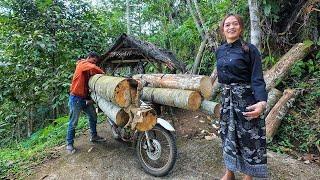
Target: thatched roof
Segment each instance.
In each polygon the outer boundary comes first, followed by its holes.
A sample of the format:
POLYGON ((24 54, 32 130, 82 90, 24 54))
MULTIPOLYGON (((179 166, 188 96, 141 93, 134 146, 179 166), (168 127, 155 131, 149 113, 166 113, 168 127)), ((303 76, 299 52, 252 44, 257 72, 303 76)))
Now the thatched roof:
POLYGON ((140 62, 145 62, 162 63, 171 69, 177 69, 183 72, 185 71, 185 67, 184 63, 176 59, 174 55, 169 51, 159 48, 153 44, 145 41, 140 40, 130 35, 122 34, 117 40, 113 46, 102 56, 102 65, 112 64, 116 64, 121 66, 130 65, 140 62))

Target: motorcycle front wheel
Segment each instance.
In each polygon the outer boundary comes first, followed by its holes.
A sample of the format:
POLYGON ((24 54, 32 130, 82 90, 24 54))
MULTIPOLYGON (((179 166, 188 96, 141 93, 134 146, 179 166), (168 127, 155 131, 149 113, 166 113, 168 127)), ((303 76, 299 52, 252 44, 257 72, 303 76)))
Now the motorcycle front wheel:
POLYGON ((146 133, 143 132, 139 134, 137 141, 136 147, 136 151, 138 159, 142 166, 145 172, 158 177, 164 176, 168 174, 173 168, 177 158, 177 150, 175 138, 172 133, 161 126, 157 124, 154 128, 148 131, 149 145, 148 146, 147 140, 146 133))

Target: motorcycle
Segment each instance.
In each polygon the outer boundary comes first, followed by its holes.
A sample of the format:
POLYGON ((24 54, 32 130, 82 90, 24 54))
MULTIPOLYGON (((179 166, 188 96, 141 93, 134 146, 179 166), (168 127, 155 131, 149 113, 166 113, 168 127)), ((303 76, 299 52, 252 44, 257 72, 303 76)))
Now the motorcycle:
POLYGON ((145 172, 154 176, 159 177, 167 175, 173 168, 177 158, 177 149, 175 135, 175 130, 170 123, 165 120, 161 118, 157 118, 157 122, 155 126, 150 130, 143 132, 139 132, 136 130, 132 130, 129 128, 120 127, 115 124, 112 120, 108 118, 108 122, 111 127, 112 137, 117 140, 121 140, 127 142, 131 142, 135 147, 136 152, 138 160, 142 167, 145 172))

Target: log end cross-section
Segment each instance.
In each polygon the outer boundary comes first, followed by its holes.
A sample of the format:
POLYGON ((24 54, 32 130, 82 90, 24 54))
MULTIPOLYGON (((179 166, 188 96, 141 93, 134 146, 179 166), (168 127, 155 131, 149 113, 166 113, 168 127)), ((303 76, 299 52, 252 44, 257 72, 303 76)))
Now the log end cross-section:
POLYGON ((137 123, 135 128, 139 131, 141 132, 146 131, 151 129, 156 125, 157 119, 156 112, 152 109, 149 110, 141 113, 142 118, 142 122, 139 122, 137 123))
POLYGON ((199 109, 199 108, 201 104, 201 95, 197 92, 191 92, 188 100, 188 107, 191 108, 189 109, 194 111, 198 109, 199 109))
POLYGON ((91 90, 95 92, 100 96, 108 101, 112 102, 120 107, 127 107, 133 103, 135 103, 137 98, 137 91, 138 83, 136 80, 123 78, 124 77, 115 77, 98 74, 90 78, 89 82, 89 86, 91 90))
POLYGON ((213 91, 213 86, 211 80, 211 78, 207 76, 203 76, 203 77, 200 81, 200 89, 202 96, 206 99, 210 99, 212 97, 213 91))

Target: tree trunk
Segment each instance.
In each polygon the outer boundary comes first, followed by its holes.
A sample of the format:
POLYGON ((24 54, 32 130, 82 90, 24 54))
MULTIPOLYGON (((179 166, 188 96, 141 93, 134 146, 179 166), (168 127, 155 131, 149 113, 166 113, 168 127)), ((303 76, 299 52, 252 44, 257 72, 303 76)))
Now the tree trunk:
POLYGON ((260 51, 261 49, 261 29, 259 23, 260 23, 259 10, 259 4, 258 0, 248 0, 250 16, 250 22, 251 26, 250 31, 251 37, 250 35, 251 41, 251 43, 256 46, 260 51))
POLYGON ((31 137, 31 136, 33 129, 33 124, 34 114, 33 116, 34 112, 34 108, 33 105, 30 105, 31 107, 29 111, 29 116, 27 122, 27 137, 31 137))
POLYGON ((192 8, 191 2, 190 0, 186 0, 187 4, 188 7, 193 19, 194 19, 194 21, 196 25, 198 31, 200 35, 202 40, 205 40, 205 34, 202 28, 202 23, 201 25, 200 19, 197 18, 193 9, 192 8))
POLYGON ((217 118, 221 117, 220 116, 220 111, 221 105, 218 103, 210 101, 205 100, 203 101, 202 101, 201 105, 200 110, 210 115, 212 115, 217 118))
POLYGON ((200 92, 202 96, 206 99, 207 99, 211 98, 212 94, 212 85, 210 77, 201 75, 196 75, 176 74, 137 74, 139 75, 134 75, 133 78, 140 81, 146 86, 153 87, 179 89, 187 90, 191 90, 200 92))
POLYGON ((129 115, 124 110, 110 102, 104 99, 96 93, 94 92, 91 93, 91 98, 95 101, 98 106, 104 113, 107 116, 118 126, 122 127, 126 125, 129 120, 129 115))
POLYGON ((264 113, 267 116, 270 111, 279 100, 281 97, 283 93, 280 91, 274 88, 273 88, 268 92, 268 96, 266 109, 264 113))
POLYGON ((203 29, 205 36, 208 41, 210 47, 214 47, 215 49, 219 46, 217 45, 219 44, 215 43, 215 39, 211 36, 207 27, 206 26, 202 17, 202 15, 199 7, 198 4, 197 0, 193 0, 194 6, 195 4, 196 14, 201 24, 201 26, 203 29))
POLYGON ((202 59, 205 48, 205 46, 207 42, 207 38, 205 38, 201 43, 196 57, 192 70, 192 74, 197 74, 197 71, 202 59))
POLYGON ((127 34, 130 35, 131 33, 131 28, 130 25, 131 27, 130 20, 130 1, 128 0, 126 0, 126 15, 127 29, 127 34))
POLYGON ((27 137, 30 137, 32 133, 32 119, 28 119, 27 122, 27 137))
POLYGON ((177 89, 157 88, 144 87, 142 91, 142 95, 141 96, 142 100, 150 101, 159 104, 176 107, 189 110, 198 110, 201 104, 201 97, 199 93, 195 91, 177 89))
POLYGON ((127 107, 135 101, 137 96, 137 88, 138 84, 137 81, 124 78, 120 77, 115 77, 99 74, 91 77, 88 84, 89 84, 90 89, 95 92, 103 98, 114 103, 115 104, 121 107, 127 107))
POLYGON ((268 91, 272 88, 276 86, 278 82, 288 74, 288 72, 295 62, 301 59, 302 59, 310 52, 311 48, 310 49, 311 44, 307 43, 299 43, 294 46, 283 56, 280 59, 272 68, 265 73, 264 77, 266 84, 266 88, 268 91))
POLYGON ((267 138, 272 140, 273 137, 276 133, 280 125, 282 120, 286 114, 288 110, 292 105, 295 99, 295 91, 291 89, 286 89, 283 94, 283 95, 273 108, 271 110, 265 120, 266 122, 266 134, 267 138))

